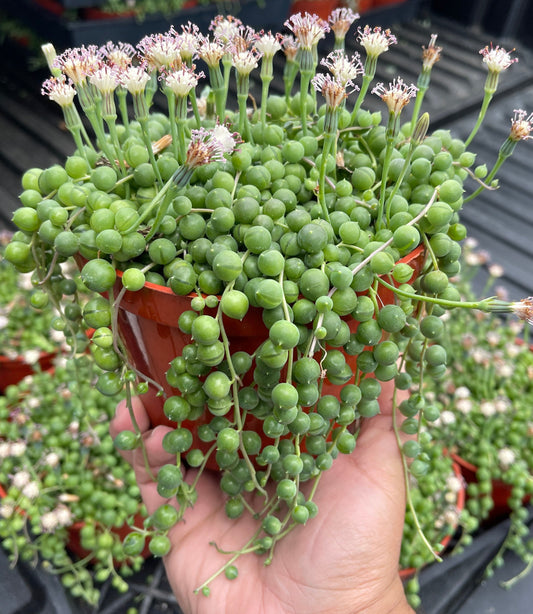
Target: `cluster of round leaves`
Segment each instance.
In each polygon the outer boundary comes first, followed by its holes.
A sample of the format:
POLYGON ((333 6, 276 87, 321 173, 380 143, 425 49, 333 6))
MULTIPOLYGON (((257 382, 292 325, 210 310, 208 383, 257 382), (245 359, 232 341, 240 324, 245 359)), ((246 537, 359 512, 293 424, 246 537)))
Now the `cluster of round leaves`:
POLYGON ((3 547, 10 552, 13 559, 36 563, 40 559, 44 567, 61 574, 62 583, 72 594, 94 605, 99 601, 100 591, 97 584, 109 579, 118 591, 128 590, 125 578, 139 569, 143 559, 138 553, 130 554, 123 548, 121 536, 132 522, 141 523, 145 514, 133 471, 117 452, 109 432, 109 422, 119 398, 101 395, 95 388, 94 383, 98 370, 87 355, 70 359, 65 365, 57 363, 54 370, 37 373, 8 388, 0 399, 0 439, 4 444, 25 442, 25 453, 3 457, 0 469, 0 481, 6 492, 1 505, 14 511, 0 517, 0 533, 3 547), (44 516, 65 505, 71 514, 71 523, 48 529, 44 526, 44 516), (18 472, 29 472, 39 489, 37 496, 29 498, 12 479, 18 472), (81 559, 68 548, 78 540, 87 555, 81 559), (50 453, 56 455, 57 463, 47 464, 50 453))
MULTIPOLYGON (((159 154, 154 169, 135 121, 119 131, 128 173, 123 178, 110 164, 102 164, 92 152, 77 152, 62 166, 27 171, 23 178, 22 207, 15 212, 14 221, 19 228, 6 255, 21 271, 35 270, 37 278, 46 275, 53 294, 61 295, 63 282, 56 262, 78 255, 85 260, 80 276, 90 291, 109 292, 120 277, 124 290, 137 291, 148 282, 167 286, 178 295, 192 295, 191 308, 179 317, 179 327, 192 340, 172 362, 165 380, 179 393, 165 401, 165 414, 178 425, 164 446, 196 467, 214 458, 223 475, 220 486, 228 495, 228 514, 235 517, 243 512, 243 495, 275 480, 277 495, 263 521, 264 535, 257 543, 258 551, 267 552, 288 524, 304 523, 317 509, 300 491, 300 483, 316 477, 332 463, 337 453, 349 453, 355 448, 354 424, 379 413, 380 382, 394 379, 398 388, 409 389, 414 379, 443 376, 447 354, 435 340, 441 329, 439 305, 425 313, 409 295, 412 291, 452 301, 458 296, 448 277, 459 272, 460 241, 466 234, 457 214, 462 204, 463 181, 476 157, 446 131, 440 129, 415 148, 405 175, 402 170, 409 148, 409 126, 404 126, 386 178, 387 217, 376 231, 386 138, 379 114, 360 110, 357 130, 343 132, 337 146, 344 163, 337 167, 335 158, 322 159, 321 146, 325 110, 322 106, 308 137, 298 129, 296 100, 293 109, 281 97, 271 96, 269 125, 251 122, 252 142, 245 142, 225 161, 197 167, 188 186, 174 192, 164 215, 146 214, 162 185, 179 166, 171 150, 159 154), (257 313, 264 334, 251 351, 228 349, 224 321, 254 317, 257 313), (400 260, 423 241, 432 256, 414 285, 412 266, 400 260), (379 279, 398 285, 402 299, 383 306, 379 279), (327 216, 315 196, 322 163, 329 178, 324 188, 327 216), (438 186, 438 198, 416 225, 412 220, 421 214, 438 186), (146 241, 152 223, 158 222, 157 233, 146 241)), ((108 300, 96 296, 80 310, 70 309, 65 335, 77 340, 82 323, 95 330, 92 346, 93 359, 107 373, 97 382, 100 390, 110 395, 121 389, 124 364, 114 345, 113 316, 108 300)), ((405 432, 416 433, 421 412, 431 421, 438 417, 438 408, 416 393, 401 404, 405 432)), ((162 492, 185 503, 194 500, 194 491, 182 483, 179 468, 169 467, 157 478, 162 492)), ((154 112, 147 125, 154 140, 169 131, 168 118, 154 112)), ((429 464, 418 448, 408 449, 413 475, 426 473, 429 464)), ((121 447, 136 446, 137 440, 125 434, 121 447)), ((347 128, 349 114, 341 113, 339 127, 347 128)))

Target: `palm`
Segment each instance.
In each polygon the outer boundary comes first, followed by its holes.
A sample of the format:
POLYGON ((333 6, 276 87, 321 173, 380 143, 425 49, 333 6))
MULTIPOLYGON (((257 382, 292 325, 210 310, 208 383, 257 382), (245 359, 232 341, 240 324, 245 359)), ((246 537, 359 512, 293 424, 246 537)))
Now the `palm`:
MULTIPOLYGON (((195 595, 193 591, 228 561, 228 556, 218 552, 213 543, 225 551, 240 550, 257 530, 257 521, 245 514, 238 520, 228 520, 224 510, 225 496, 218 487, 218 476, 213 472, 205 472, 198 481, 198 500, 193 509, 186 511, 184 520, 172 529, 170 536, 173 546, 165 561, 168 577, 182 607, 187 612, 212 612, 216 603, 216 612, 275 612, 337 613, 358 611, 368 611, 375 596, 401 592, 397 571, 404 505, 402 468, 389 416, 379 416, 367 424, 352 455, 339 457, 330 470, 323 475, 314 498, 320 513, 303 527, 298 527, 278 543, 271 565, 265 566, 265 557, 250 553, 238 559, 239 578, 230 582, 222 575, 211 584, 212 596, 195 595)), ((139 452, 132 459, 149 513, 153 512, 163 502, 143 468, 139 452)), ((169 460, 162 451, 160 443, 166 428, 158 427, 145 442, 154 470, 169 460)), ((112 430, 128 427, 117 417, 112 430)), ((188 483, 194 478, 195 472, 190 469, 186 476, 188 483)), ((146 418, 141 414, 141 429, 146 418)))

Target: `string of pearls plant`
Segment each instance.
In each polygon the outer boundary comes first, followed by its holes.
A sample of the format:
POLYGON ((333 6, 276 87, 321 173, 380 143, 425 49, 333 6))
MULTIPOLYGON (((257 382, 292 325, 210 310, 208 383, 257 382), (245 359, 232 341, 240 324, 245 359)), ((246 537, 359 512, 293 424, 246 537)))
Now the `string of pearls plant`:
MULTIPOLYGON (((76 256, 86 288, 101 295, 79 305, 74 292, 60 326, 73 344, 86 327, 95 328, 91 353, 106 373, 97 383, 100 390, 111 395, 126 386, 129 397, 162 384, 130 363, 116 324, 123 296, 157 284, 190 299, 190 306, 175 318, 188 343, 170 362, 165 381, 175 392, 164 397, 164 413, 176 425, 162 445, 177 458, 154 476, 160 493, 180 505, 164 505, 135 539, 140 552, 147 537, 153 554, 164 555, 171 546, 166 533, 196 501, 195 484, 183 481, 182 466, 205 467, 216 462, 229 518, 250 514, 258 521, 256 531, 217 573, 234 579, 239 555, 254 553, 271 562, 276 544, 294 527, 309 522, 319 511, 313 499, 321 477, 339 454, 350 454, 355 449, 360 422, 379 414, 382 383, 394 380, 396 391, 423 390, 423 378, 440 378, 446 370, 446 351, 435 340, 442 324, 439 317, 450 307, 512 312, 531 320, 531 299, 512 304, 493 297, 464 303, 450 278, 459 271, 460 242, 467 233, 459 218, 462 205, 484 189, 494 189, 497 169, 531 130, 531 115, 517 110, 495 168, 485 177, 468 145, 477 133, 502 71, 516 61, 500 46, 481 50, 488 73, 481 115, 466 143, 444 130, 429 131, 429 115, 421 113, 433 66, 441 54, 434 35, 424 50, 418 84, 408 84, 399 76, 388 84, 374 83, 378 60, 397 40, 389 30, 367 26, 356 28, 362 55, 345 53, 346 34, 358 16, 348 9, 336 9, 327 22, 310 13, 293 15, 284 23, 284 33, 256 32, 233 17, 217 17, 206 35, 193 24, 146 37, 135 47, 121 43, 70 49, 56 56, 50 45, 46 49, 53 76, 43 84, 43 92, 60 105, 77 149, 62 165, 25 172, 20 206, 12 218, 19 229, 5 255, 20 271, 33 272, 38 301, 61 301, 62 261, 76 256), (250 351, 233 351, 227 321, 239 321, 258 313, 266 332, 253 337, 250 351), (274 57, 284 54, 283 90, 273 93, 274 57), (366 95, 382 98, 384 114, 365 110, 366 95), (409 257, 419 245, 427 254, 419 271, 409 257), (250 96, 251 74, 259 73, 260 95, 250 96), (318 44, 327 45, 329 31, 335 35, 324 58, 318 44), (404 110, 414 98, 412 113, 404 110)), ((438 419, 439 407, 415 391, 403 402, 394 394, 396 433, 418 434, 420 417, 438 419)), ((406 477, 423 475, 430 465, 420 446, 412 441, 402 447, 406 477)), ((140 434, 127 431, 116 438, 119 449, 141 446, 140 434)), ((210 577, 196 591, 209 594, 210 577)))

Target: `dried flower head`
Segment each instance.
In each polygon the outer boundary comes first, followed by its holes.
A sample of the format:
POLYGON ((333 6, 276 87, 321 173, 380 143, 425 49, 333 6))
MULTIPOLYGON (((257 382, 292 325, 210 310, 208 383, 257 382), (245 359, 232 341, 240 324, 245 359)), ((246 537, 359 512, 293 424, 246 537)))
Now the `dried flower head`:
POLYGON ((528 297, 517 302, 511 303, 511 309, 520 319, 524 320, 533 325, 533 297, 528 297))
POLYGON ((436 46, 437 34, 432 34, 427 48, 423 46, 423 70, 430 70, 436 62, 440 60, 440 55, 443 48, 436 46))
POLYGON ((533 128, 533 113, 528 115, 526 111, 521 109, 514 110, 514 116, 511 120, 511 130, 509 138, 513 141, 527 140, 531 138, 530 134, 533 128))

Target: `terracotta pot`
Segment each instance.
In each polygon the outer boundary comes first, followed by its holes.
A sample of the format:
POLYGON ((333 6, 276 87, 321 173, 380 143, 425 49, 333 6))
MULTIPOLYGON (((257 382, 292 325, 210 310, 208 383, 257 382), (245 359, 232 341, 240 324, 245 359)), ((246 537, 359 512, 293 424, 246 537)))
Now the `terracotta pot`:
MULTIPOLYGON (((81 537, 80 532, 86 523, 82 521, 78 521, 68 527, 68 541, 66 545, 68 550, 81 560, 92 553, 81 545, 81 537)), ((113 533, 117 535, 122 541, 131 531, 131 527, 125 523, 120 527, 113 529, 113 533)), ((134 519, 134 526, 141 528, 144 526, 144 518, 140 515, 136 515, 134 519)), ((147 544, 140 555, 146 558, 151 555, 147 544)), ((0 499, 7 497, 7 492, 0 483, 0 499)))
MULTIPOLYGON (((82 521, 78 521, 71 525, 68 530, 69 539, 67 545, 68 550, 80 559, 86 558, 92 553, 81 545, 81 531, 86 523, 82 521)), ((124 523, 121 527, 112 528, 112 532, 119 537, 121 542, 132 530, 128 524, 124 523)), ((134 526, 141 528, 143 527, 144 519, 141 515, 136 515, 134 519, 134 526)), ((150 556, 150 551, 147 542, 141 554, 142 557, 146 558, 150 556)), ((116 566, 121 565, 117 561, 116 566)))
POLYGON ((294 0, 291 5, 290 14, 305 13, 315 14, 324 20, 327 20, 332 11, 338 7, 338 0, 294 0))
MULTIPOLYGON (((492 491, 491 496, 493 500, 494 504, 484 524, 493 524, 507 517, 511 511, 508 504, 508 500, 511 495, 512 487, 508 484, 500 480, 492 480, 492 491)), ((453 460, 460 466, 463 477, 467 484, 473 483, 477 483, 477 466, 467 461, 456 453, 450 453, 453 460)), ((524 500, 525 503, 529 502, 531 497, 527 496, 524 500)))
MULTIPOLYGON (((4 393, 7 387, 18 383, 27 376, 32 375, 35 371, 34 367, 26 362, 21 358, 10 359, 4 356, 0 355, 0 393, 4 393)), ((43 371, 51 369, 56 353, 45 353, 43 352, 38 361, 39 369, 43 371)))
MULTIPOLYGON (((178 296, 169 288, 147 282, 144 288, 136 292, 126 291, 121 299, 118 314, 118 331, 125 344, 129 359, 136 369, 156 382, 165 394, 158 394, 158 388, 150 383, 148 393, 142 396, 153 426, 164 425, 175 426, 175 422, 170 422, 163 413, 164 396, 179 394, 166 383, 165 375, 172 360, 181 353, 185 345, 191 343, 191 338, 178 328, 178 319, 181 313, 190 309, 190 301, 196 295, 178 296)), ((262 320, 262 310, 251 307, 242 321, 224 317, 223 321, 233 352, 241 350, 253 353, 262 341, 268 338, 268 330, 262 320)), ((425 257, 424 248, 420 246, 401 260, 414 268, 413 280, 420 273, 425 257)), ((248 414, 244 428, 262 432, 262 422, 248 414)), ((392 291, 383 289, 378 298, 381 304, 391 304, 394 299, 392 291)), ((324 382, 323 394, 338 394, 341 387, 324 382)), ((208 411, 193 423, 196 427, 213 419, 208 411)), ((358 323, 347 315, 346 320, 352 332, 356 331, 358 323)), ((347 364, 355 371, 357 356, 347 356, 347 364)), ((195 437, 193 446, 205 450, 209 447, 195 437)), ((115 296, 122 288, 122 281, 118 278, 114 288, 115 296)), ((204 309, 206 314, 215 316, 216 310, 204 309)), ((183 423, 186 428, 192 428, 192 423, 183 423)), ((210 468, 217 468, 212 463, 210 468)))
MULTIPOLYGON (((452 467, 456 476, 461 479, 463 485, 457 495, 456 508, 460 513, 464 508, 466 500, 466 494, 465 481, 462 471, 462 469, 458 463, 453 462, 452 467)), ((454 535, 458 525, 454 529, 454 530, 447 535, 440 541, 441 549, 441 553, 444 552, 449 545, 454 535)), ((404 568, 399 571, 400 578, 405 581, 414 576, 417 570, 414 568, 404 568)))

